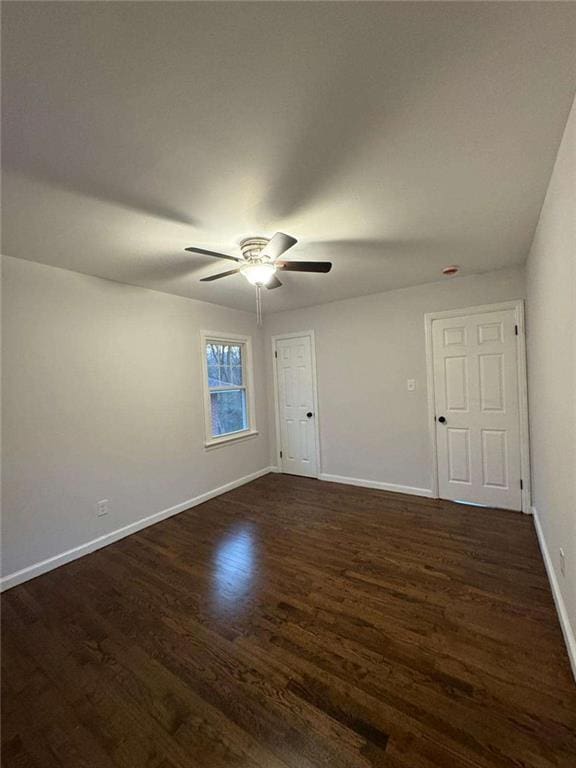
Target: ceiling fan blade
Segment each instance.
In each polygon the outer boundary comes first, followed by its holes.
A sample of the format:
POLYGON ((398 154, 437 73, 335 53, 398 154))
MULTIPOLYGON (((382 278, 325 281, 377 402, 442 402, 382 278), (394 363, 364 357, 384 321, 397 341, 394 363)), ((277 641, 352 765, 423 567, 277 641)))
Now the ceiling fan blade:
POLYGON ((200 248, 194 247, 189 247, 184 249, 190 252, 203 254, 204 255, 208 255, 213 257, 222 258, 239 262, 243 261, 240 258, 200 248))
POLYGON ((275 263, 278 269, 286 271, 294 271, 316 273, 327 273, 332 269, 332 262, 321 262, 299 261, 283 261, 275 263))
POLYGON ((225 272, 216 274, 201 278, 201 281, 212 281, 220 279, 231 275, 239 272, 241 269, 233 269, 225 272))
POLYGON ((269 289, 273 289, 282 286, 282 284, 280 280, 275 276, 273 276, 269 283, 266 284, 266 288, 269 289))
POLYGON ((297 243, 296 239, 290 236, 280 232, 277 232, 271 239, 261 253, 260 256, 269 258, 273 260, 277 258, 297 243))

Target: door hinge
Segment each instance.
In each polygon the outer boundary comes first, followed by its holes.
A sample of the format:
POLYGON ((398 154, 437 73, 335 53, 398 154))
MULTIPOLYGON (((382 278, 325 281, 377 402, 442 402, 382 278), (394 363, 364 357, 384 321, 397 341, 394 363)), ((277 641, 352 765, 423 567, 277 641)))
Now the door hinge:
POLYGON ((284 451, 280 450, 280 458, 284 457, 283 456, 283 452, 284 451))
POLYGON ((278 357, 277 352, 276 350, 274 353, 275 358, 276 358, 278 357))
POLYGON ((515 335, 517 336, 519 335, 519 331, 518 326, 519 325, 515 324, 515 335))
POLYGON ((523 481, 524 480, 520 479, 520 489, 523 490, 523 481))

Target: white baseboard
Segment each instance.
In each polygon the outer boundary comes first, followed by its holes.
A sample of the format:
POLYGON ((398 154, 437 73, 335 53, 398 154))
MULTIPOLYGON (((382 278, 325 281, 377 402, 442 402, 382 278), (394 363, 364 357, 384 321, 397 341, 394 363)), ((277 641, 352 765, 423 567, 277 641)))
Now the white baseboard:
POLYGON ((576 638, 568 616, 567 610, 561 593, 553 564, 540 521, 538 511, 533 505, 531 509, 533 516, 539 544, 545 565, 550 585, 564 638, 570 662, 575 679, 576 679, 576 638))
POLYGON ((382 482, 342 476, 322 473, 319 473, 318 479, 325 481, 345 484, 368 488, 394 492, 425 497, 433 497, 432 491, 429 489, 394 484, 382 482))
POLYGON ((81 557, 111 544, 134 533, 234 489, 269 473, 276 468, 266 467, 262 469, 212 490, 137 521, 47 559, 5 576, 0 579, 0 592, 6 590, 81 557))

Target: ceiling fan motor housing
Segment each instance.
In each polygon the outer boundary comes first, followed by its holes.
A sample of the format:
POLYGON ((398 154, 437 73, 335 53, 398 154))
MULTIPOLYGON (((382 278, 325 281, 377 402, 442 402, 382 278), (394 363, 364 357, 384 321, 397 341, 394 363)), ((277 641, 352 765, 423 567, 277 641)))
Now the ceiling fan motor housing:
POLYGON ((258 237, 244 238, 240 243, 240 248, 245 260, 250 261, 259 259, 261 253, 267 245, 269 241, 269 238, 258 237))

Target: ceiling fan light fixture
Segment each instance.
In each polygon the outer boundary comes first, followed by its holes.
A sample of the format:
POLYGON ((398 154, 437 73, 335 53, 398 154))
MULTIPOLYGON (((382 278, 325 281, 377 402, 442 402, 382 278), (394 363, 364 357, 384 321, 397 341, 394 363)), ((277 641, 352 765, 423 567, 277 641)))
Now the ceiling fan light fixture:
POLYGON ((264 263, 254 263, 243 266, 240 271, 248 281, 253 285, 259 285, 264 286, 268 284, 276 272, 276 267, 273 263, 268 262, 264 263))

